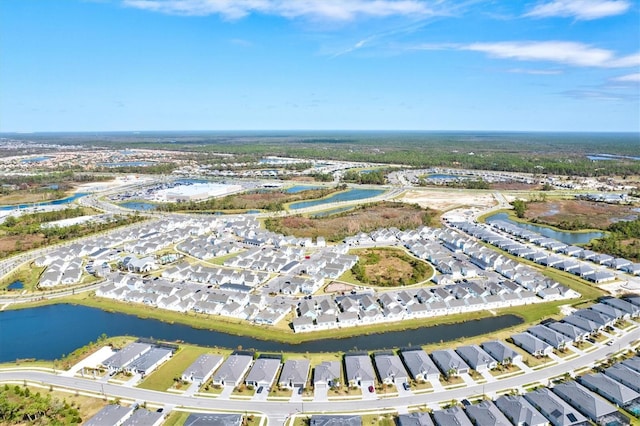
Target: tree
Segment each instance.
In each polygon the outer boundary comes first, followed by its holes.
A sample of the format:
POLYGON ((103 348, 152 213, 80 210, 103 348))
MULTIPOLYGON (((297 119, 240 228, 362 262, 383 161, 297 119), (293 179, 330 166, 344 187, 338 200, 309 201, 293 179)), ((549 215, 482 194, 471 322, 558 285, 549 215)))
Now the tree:
POLYGON ((524 200, 516 199, 511 204, 513 207, 518 218, 524 218, 526 209, 526 203, 524 200))

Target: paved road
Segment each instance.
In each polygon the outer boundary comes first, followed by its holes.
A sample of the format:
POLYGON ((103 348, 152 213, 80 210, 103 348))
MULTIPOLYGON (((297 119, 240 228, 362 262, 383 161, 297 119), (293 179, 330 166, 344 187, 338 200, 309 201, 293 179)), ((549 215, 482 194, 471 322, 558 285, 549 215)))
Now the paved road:
POLYGON ((188 407, 194 409, 249 411, 260 412, 272 419, 281 419, 295 413, 306 412, 318 412, 335 413, 369 409, 369 410, 403 407, 426 404, 431 405, 441 401, 459 400, 484 393, 492 394, 502 390, 518 388, 526 384, 537 382, 546 383, 549 379, 586 366, 591 366, 599 360, 607 358, 611 353, 619 348, 623 348, 640 339, 640 327, 618 338, 613 346, 604 346, 577 358, 526 374, 483 384, 478 384, 462 388, 418 395, 401 396, 397 398, 343 401, 289 402, 228 400, 185 396, 116 385, 85 379, 69 377, 38 371, 0 371, 0 382, 13 381, 27 381, 98 393, 104 393, 109 396, 142 401, 162 405, 171 405, 188 407))

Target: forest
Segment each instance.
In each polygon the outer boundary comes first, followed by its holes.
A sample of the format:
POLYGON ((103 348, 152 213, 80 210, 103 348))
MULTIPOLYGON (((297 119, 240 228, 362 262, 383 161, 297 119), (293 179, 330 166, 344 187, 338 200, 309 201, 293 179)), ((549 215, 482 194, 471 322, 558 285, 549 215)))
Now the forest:
POLYGON ((63 400, 62 401, 47 394, 43 395, 39 392, 33 393, 27 387, 23 388, 17 385, 13 386, 6 384, 0 390, 0 423, 4 425, 17 425, 30 424, 63 426, 77 424, 81 424, 83 420, 80 416, 79 410, 63 400))

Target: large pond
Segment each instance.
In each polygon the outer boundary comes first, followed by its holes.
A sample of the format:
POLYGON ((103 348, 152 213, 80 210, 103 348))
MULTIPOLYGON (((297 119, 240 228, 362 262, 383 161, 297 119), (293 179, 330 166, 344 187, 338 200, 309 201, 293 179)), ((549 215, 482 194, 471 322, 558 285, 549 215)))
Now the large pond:
POLYGON ((9 210, 22 209, 30 207, 40 206, 57 205, 67 204, 72 202, 81 197, 87 195, 87 193, 77 193, 71 196, 61 199, 44 202, 30 203, 26 204, 14 205, 8 205, 0 206, 0 210, 9 210))
POLYGON ((290 187, 285 190, 286 193, 297 193, 305 191, 310 190, 320 189, 324 187, 320 186, 304 185, 296 185, 291 187, 290 187))
POLYGON ((515 225, 521 228, 536 232, 546 237, 555 239, 569 245, 580 244, 585 244, 595 238, 601 238, 605 234, 602 232, 567 232, 555 230, 551 228, 532 224, 522 223, 512 220, 507 213, 497 213, 486 218, 486 222, 490 223, 499 220, 505 221, 515 225))
POLYGON ((315 200, 297 202, 290 205, 289 208, 293 210, 301 209, 320 205, 340 202, 351 201, 375 197, 380 195, 385 192, 385 190, 373 189, 351 189, 346 191, 337 193, 329 197, 315 200))
POLYGON ((254 349, 259 351, 276 352, 284 351, 299 352, 332 352, 354 350, 369 350, 420 345, 485 334, 523 323, 518 316, 506 315, 470 321, 463 324, 442 325, 418 329, 357 336, 352 338, 318 340, 297 345, 281 343, 193 328, 179 324, 172 324, 152 319, 144 319, 121 313, 112 313, 89 307, 60 304, 26 309, 0 312, 0 362, 9 362, 28 358, 54 360, 96 339, 103 333, 109 336, 127 335, 173 341, 179 340, 189 343, 213 347, 254 349))
POLYGON ((156 204, 143 202, 139 201, 128 201, 126 202, 120 203, 119 206, 130 209, 134 210, 143 211, 148 211, 156 209, 156 204))

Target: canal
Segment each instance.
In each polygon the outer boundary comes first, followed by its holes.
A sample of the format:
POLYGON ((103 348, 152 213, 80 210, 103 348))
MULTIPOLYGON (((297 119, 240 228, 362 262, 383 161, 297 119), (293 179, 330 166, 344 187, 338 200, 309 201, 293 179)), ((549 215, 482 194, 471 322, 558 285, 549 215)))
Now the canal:
POLYGON ((108 336, 127 335, 173 341, 178 340, 197 345, 222 347, 235 349, 239 347, 266 352, 334 352, 354 350, 369 350, 422 345, 489 333, 522 323, 522 319, 513 315, 490 317, 458 324, 448 324, 416 329, 358 336, 340 339, 326 339, 297 344, 288 344, 194 328, 180 324, 172 324, 152 319, 145 319, 126 314, 108 312, 95 308, 64 304, 59 304, 26 309, 5 311, 0 312, 0 363, 31 358, 49 360, 57 359, 96 339, 104 333, 108 336))

